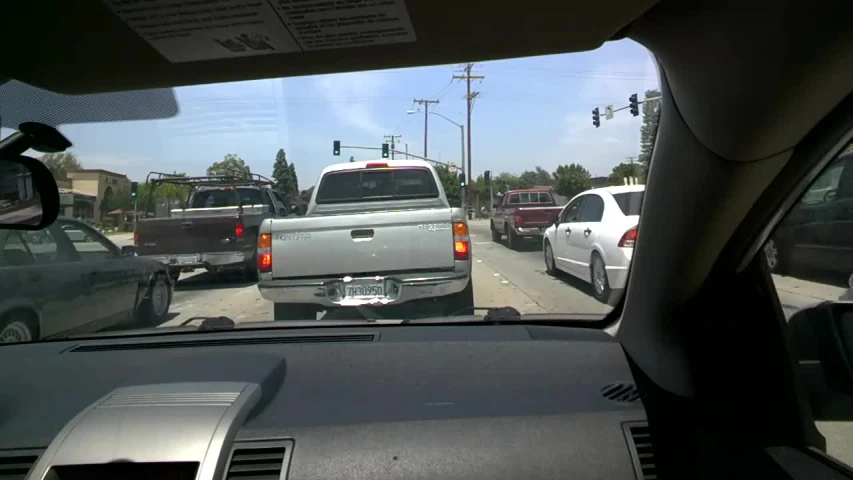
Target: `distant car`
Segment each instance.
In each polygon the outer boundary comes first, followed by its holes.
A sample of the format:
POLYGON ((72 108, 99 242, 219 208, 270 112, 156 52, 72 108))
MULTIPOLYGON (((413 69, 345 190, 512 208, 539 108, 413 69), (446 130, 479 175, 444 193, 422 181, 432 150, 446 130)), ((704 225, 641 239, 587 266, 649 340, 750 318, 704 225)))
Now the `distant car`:
POLYGON ((526 189, 524 190, 513 190, 506 193, 498 204, 493 205, 493 211, 490 226, 492 241, 500 242, 503 234, 507 236, 507 246, 511 249, 516 249, 522 240, 529 238, 541 238, 546 228, 553 224, 563 207, 558 207, 552 191, 548 189, 526 189))
POLYGON ((0 304, 0 343, 22 342, 96 331, 118 324, 130 321, 139 326, 154 326, 166 321, 171 300, 172 290, 166 267, 159 262, 134 256, 135 249, 131 246, 120 248, 104 236, 84 223, 69 219, 60 219, 48 228, 38 231, 0 230, 0 290, 4 291, 0 304))
POLYGON ((571 199, 557 218, 557 222, 546 229, 543 240, 543 249, 547 273, 552 274, 563 271, 592 284, 596 298, 605 303, 609 301, 612 291, 624 289, 638 231, 639 216, 644 194, 644 185, 599 188, 585 191, 571 199))

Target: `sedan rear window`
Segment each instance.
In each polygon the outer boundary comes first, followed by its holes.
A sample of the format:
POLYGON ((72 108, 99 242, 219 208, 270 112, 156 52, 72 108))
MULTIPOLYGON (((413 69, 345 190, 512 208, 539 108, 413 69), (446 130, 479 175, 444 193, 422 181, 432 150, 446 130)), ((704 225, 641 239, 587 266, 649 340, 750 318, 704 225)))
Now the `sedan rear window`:
POLYGON ((630 192, 614 194, 613 196, 620 208, 623 214, 627 216, 636 216, 640 215, 641 207, 644 194, 643 190, 638 192, 630 192))
POLYGON ((352 170, 328 173, 323 177, 316 196, 315 202, 319 204, 384 200, 396 200, 420 198, 438 198, 438 189, 432 174, 427 168, 380 168, 374 169, 352 170))

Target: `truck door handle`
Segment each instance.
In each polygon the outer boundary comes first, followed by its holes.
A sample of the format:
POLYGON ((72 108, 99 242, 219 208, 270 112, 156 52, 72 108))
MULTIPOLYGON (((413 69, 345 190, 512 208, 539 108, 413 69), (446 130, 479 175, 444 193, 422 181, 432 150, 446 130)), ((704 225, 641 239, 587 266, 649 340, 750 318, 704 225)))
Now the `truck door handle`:
POLYGON ((584 230, 584 234, 587 235, 589 235, 591 233, 591 229, 588 228, 584 230))
POLYGON ((182 228, 190 228, 193 226, 192 222, 182 222, 181 225, 182 228))
POLYGON ((374 229, 358 229, 351 231, 351 237, 354 239, 359 239, 372 238, 374 235, 374 229))

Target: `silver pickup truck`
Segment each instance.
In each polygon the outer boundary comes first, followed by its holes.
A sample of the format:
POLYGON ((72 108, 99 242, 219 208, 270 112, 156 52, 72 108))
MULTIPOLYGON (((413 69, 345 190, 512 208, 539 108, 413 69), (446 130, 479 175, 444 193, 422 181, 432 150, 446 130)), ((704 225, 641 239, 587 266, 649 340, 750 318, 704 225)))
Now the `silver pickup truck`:
MULTIPOLYGON (((332 311, 342 307, 354 307, 358 310, 374 312, 380 318, 402 318, 383 314, 403 304, 408 308, 440 309, 439 315, 473 315, 473 293, 471 277, 471 245, 463 209, 450 207, 436 171, 428 162, 409 160, 346 162, 327 167, 322 171, 304 217, 286 219, 266 219, 259 229, 257 257, 259 274, 258 287, 263 298, 274 302, 274 319, 279 320, 315 319, 320 311, 332 311)), ((402 319, 418 313, 408 312, 402 319)))

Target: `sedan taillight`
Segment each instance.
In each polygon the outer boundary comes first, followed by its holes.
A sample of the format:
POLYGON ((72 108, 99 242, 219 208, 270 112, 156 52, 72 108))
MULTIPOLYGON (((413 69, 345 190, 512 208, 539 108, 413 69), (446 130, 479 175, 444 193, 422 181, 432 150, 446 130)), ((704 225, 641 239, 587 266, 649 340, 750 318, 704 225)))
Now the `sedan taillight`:
POLYGON ((271 234, 267 233, 259 234, 257 249, 257 265, 260 273, 270 273, 272 268, 271 234))
POLYGON ((618 243, 618 247, 624 247, 633 248, 637 239, 638 233, 637 227, 635 226, 626 231, 620 239, 618 243))

